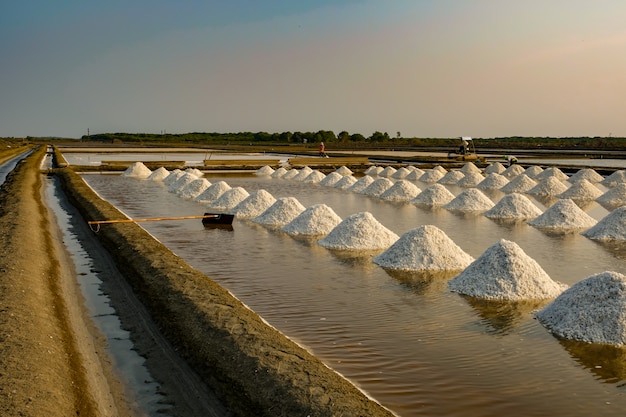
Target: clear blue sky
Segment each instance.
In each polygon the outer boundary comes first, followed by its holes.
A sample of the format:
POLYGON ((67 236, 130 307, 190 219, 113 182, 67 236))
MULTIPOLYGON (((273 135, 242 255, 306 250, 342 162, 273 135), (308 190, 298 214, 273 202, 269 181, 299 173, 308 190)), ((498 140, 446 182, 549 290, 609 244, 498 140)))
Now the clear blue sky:
POLYGON ((626 136, 626 1, 622 0, 254 0, 167 1, 163 0, 24 0, 0 2, 0 136, 50 136, 79 137, 87 132, 148 132, 157 133, 266 131, 271 132, 332 130, 369 135, 375 131, 421 137, 574 136, 626 136))

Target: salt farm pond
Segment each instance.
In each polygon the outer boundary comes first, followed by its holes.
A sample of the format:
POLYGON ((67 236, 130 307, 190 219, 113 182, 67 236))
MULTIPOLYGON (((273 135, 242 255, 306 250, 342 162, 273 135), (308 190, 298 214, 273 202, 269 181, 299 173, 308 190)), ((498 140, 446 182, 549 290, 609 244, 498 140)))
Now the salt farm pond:
MULTIPOLYGON (((626 349, 558 340, 534 318, 532 311, 546 304, 479 301, 450 291, 446 283, 457 274, 394 273, 381 268, 371 260, 377 253, 338 252, 321 247, 315 239, 299 238, 247 220, 235 219, 233 230, 205 229, 199 220, 140 223, 143 227, 186 261, 222 285, 271 324, 313 353, 400 416, 503 415, 545 416, 550 415, 622 415, 626 407, 626 349)), ((408 203, 398 203, 317 184, 245 174, 213 174, 206 177, 211 183, 222 181, 251 193, 263 189, 275 197, 295 197, 305 208, 323 202, 344 219, 356 213, 370 212, 381 224, 399 236, 422 225, 436 225, 464 251, 475 258, 501 239, 511 240, 540 265, 552 279, 570 285, 605 270, 626 274, 625 246, 601 244, 576 233, 548 233, 522 222, 499 222, 478 214, 462 214, 443 209, 422 208, 408 203)), ((204 213, 206 205, 179 197, 160 182, 108 174, 84 174, 85 180, 101 195, 132 218, 195 215, 204 213)), ((610 212, 595 202, 583 205, 585 213, 599 221, 610 212)), ((495 203, 506 194, 497 191, 486 193, 495 203)), ((466 190, 455 185, 446 186, 455 196, 466 190)), ((544 212, 548 207, 536 199, 530 198, 544 212)), ((414 182, 422 191, 430 184, 414 182)))

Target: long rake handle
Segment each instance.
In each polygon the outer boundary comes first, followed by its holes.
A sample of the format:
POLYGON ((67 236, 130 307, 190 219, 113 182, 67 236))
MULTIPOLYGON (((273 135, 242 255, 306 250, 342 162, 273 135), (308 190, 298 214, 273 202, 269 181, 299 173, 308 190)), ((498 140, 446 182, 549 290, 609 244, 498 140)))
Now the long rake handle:
POLYGON ((147 222, 153 221, 172 220, 200 219, 209 218, 216 218, 220 215, 203 215, 201 216, 191 216, 169 217, 141 218, 139 219, 126 219, 108 220, 92 221, 88 221, 89 225, 109 224, 116 223, 124 223, 147 222))

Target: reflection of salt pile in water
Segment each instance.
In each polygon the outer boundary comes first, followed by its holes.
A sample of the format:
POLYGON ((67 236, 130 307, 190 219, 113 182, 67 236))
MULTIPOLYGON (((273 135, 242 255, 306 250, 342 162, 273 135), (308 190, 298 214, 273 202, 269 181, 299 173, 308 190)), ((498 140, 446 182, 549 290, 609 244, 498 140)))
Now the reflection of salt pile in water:
POLYGON ((378 175, 381 177, 388 178, 392 177, 392 175, 396 173, 396 169, 390 166, 386 166, 378 175))
POLYGON ((266 210, 258 216, 252 219, 253 222, 269 226, 285 226, 306 209, 295 197, 283 197, 278 199, 266 210))
POLYGON ((141 162, 135 162, 129 166, 121 175, 125 177, 131 177, 144 179, 149 177, 152 171, 148 168, 141 162))
POLYGON ((283 167, 279 167, 278 169, 274 171, 271 175, 272 178, 281 178, 289 171, 283 167))
POLYGON ((579 170, 568 179, 569 183, 574 183, 583 179, 587 180, 591 183, 598 183, 604 180, 604 178, 594 170, 589 168, 584 168, 579 170))
POLYGON ((281 228, 281 230, 291 235, 296 235, 319 236, 327 234, 339 224, 342 220, 330 207, 324 204, 317 204, 308 208, 301 213, 290 222, 281 228))
POLYGON ((565 199, 567 198, 580 201, 587 201, 594 200, 603 194, 599 189, 586 179, 580 179, 572 185, 568 189, 561 193, 556 195, 556 197, 565 199))
POLYGON ((509 180, 504 176, 496 173, 492 173, 487 175, 481 182, 476 185, 476 188, 483 190, 496 190, 501 188, 509 183, 509 180))
POLYGON ((361 194, 378 197, 393 185, 392 181, 386 178, 377 179, 364 189, 361 192, 361 194))
POLYGON ((370 166, 364 173, 366 175, 373 176, 377 176, 385 169, 379 166, 370 166))
POLYGON ((440 170, 434 168, 432 169, 426 170, 422 176, 420 176, 419 181, 426 183, 435 183, 439 181, 440 179, 444 177, 447 172, 443 172, 440 170))
POLYGON ((270 193, 265 190, 261 189, 252 193, 245 199, 238 204, 233 209, 229 210, 229 214, 235 214, 239 218, 245 218, 250 219, 258 216, 270 207, 276 200, 270 193))
POLYGON ((484 216, 494 219, 532 219, 542 214, 541 210, 526 197, 517 193, 513 193, 505 196, 491 209, 484 213, 484 216))
POLYGON ((381 199, 388 201, 408 201, 416 197, 421 191, 417 186, 406 180, 398 180, 389 188, 383 192, 380 196, 381 199))
POLYGON ((335 188, 346 190, 350 188, 352 186, 357 182, 357 179, 352 176, 346 175, 341 179, 334 184, 333 185, 334 189, 335 188))
POLYGON ((486 167, 484 171, 485 174, 496 173, 500 174, 506 170, 506 168, 499 162, 495 162, 486 167))
POLYGON ((610 213, 602 219, 594 226, 582 233, 582 235, 594 240, 605 241, 626 241, 626 206, 621 206, 610 213))
POLYGON ((370 212, 360 212, 352 215, 345 219, 339 224, 324 238, 318 241, 319 245, 330 249, 349 250, 373 250, 386 249, 398 239, 398 236, 378 222, 370 212))
POLYGON ((493 201, 478 189, 473 188, 465 191, 460 194, 447 204, 442 208, 453 211, 476 212, 485 211, 491 209, 494 205, 493 201))
POLYGON ((519 175, 524 172, 524 168, 519 165, 515 164, 513 164, 507 168, 500 174, 502 175, 509 179, 511 179, 519 175))
POLYGON ((526 193, 531 195, 547 197, 551 197, 566 191, 568 187, 561 181, 554 176, 548 176, 547 178, 540 181, 537 185, 526 192, 526 193))
POLYGON ((557 180, 563 181, 567 180, 569 177, 558 168, 556 167, 551 167, 547 168, 542 172, 535 176, 535 179, 541 181, 550 177, 556 177, 557 180))
POLYGON ((352 175, 353 173, 353 171, 349 169, 349 168, 345 166, 341 166, 341 167, 333 171, 343 176, 352 175))
POLYGON ((180 188, 176 193, 181 197, 187 199, 192 199, 196 197, 206 190, 210 186, 212 185, 207 179, 203 178, 197 178, 186 185, 180 188))
POLYGON ((537 320, 558 337, 586 342, 616 345, 626 345, 626 276, 616 272, 608 271, 587 277, 562 293, 551 303, 536 313, 537 320))
POLYGON ((295 181, 303 181, 314 171, 310 167, 306 166, 301 169, 300 170, 297 175, 296 174, 293 178, 289 178, 295 181))
POLYGON ((621 183, 626 183, 626 170, 619 170, 614 172, 602 181, 601 180, 601 184, 607 187, 613 187, 621 183))
POLYGON ((525 173, 523 173, 512 179, 509 183, 500 188, 500 191, 507 193, 524 193, 530 190, 538 184, 531 178, 525 173))
POLYGON ((185 172, 182 176, 168 186, 168 191, 173 193, 177 193, 178 191, 198 178, 196 175, 189 173, 185 172))
POLYGON ((483 181, 485 177, 482 174, 478 173, 468 173, 462 178, 457 182, 457 185, 461 187, 468 188, 474 187, 478 184, 483 181))
POLYGON ((410 231, 401 236, 394 244, 381 254, 373 258, 373 262, 385 268, 399 270, 428 271, 449 271, 462 270, 475 260, 459 247, 440 229, 431 225, 424 225, 410 231))
POLYGON ((419 206, 434 207, 438 207, 447 204, 453 200, 455 196, 450 192, 447 188, 440 184, 433 184, 424 189, 417 197, 410 201, 411 203, 419 206))
POLYGON ((332 186, 344 177, 344 176, 336 172, 331 172, 324 178, 318 183, 321 185, 328 186, 332 186))
POLYGON ((146 178, 153 181, 162 181, 170 175, 170 173, 167 169, 163 167, 160 167, 153 172, 146 178))
POLYGON ((451 185, 456 184, 466 175, 462 172, 457 170, 450 170, 449 172, 445 174, 442 178, 437 181, 437 183, 442 184, 446 184, 451 185))
POLYGON ((529 257, 516 243, 502 239, 490 247, 460 274, 449 282, 449 288, 454 292, 480 298, 496 300, 508 300, 515 301, 549 299, 558 296, 567 286, 552 280, 536 261, 529 257))
POLYGON ((318 183, 325 178, 325 174, 317 170, 313 170, 303 181, 303 183, 307 183, 310 184, 314 183, 318 183))
POLYGON ((418 168, 414 167, 411 171, 405 178, 407 180, 415 181, 420 179, 419 178, 424 174, 424 171, 418 168))
POLYGON ((622 205, 626 205, 626 183, 622 183, 610 189, 606 192, 597 198, 596 197, 596 201, 605 207, 618 207, 622 205))
POLYGON ((203 192, 197 196, 192 200, 205 203, 208 203, 212 202, 216 200, 225 192, 232 188, 224 181, 218 181, 210 186, 203 192))
POLYGON ((358 180, 351 186, 346 190, 357 193, 360 193, 375 181, 371 176, 367 175, 363 177, 362 177, 358 180))
POLYGON ((528 224, 535 227, 556 230, 584 229, 594 225, 598 222, 581 209, 570 199, 559 200, 549 208, 543 214, 528 222, 528 224))
POLYGON ((391 177, 395 179, 402 179, 406 177, 411 171, 408 168, 404 167, 400 167, 391 177))
POLYGON ((249 194, 244 188, 240 187, 235 187, 228 190, 223 193, 214 201, 208 205, 208 208, 221 211, 229 210, 235 207, 249 196, 249 194))
POLYGON ((258 176, 270 176, 276 171, 268 165, 266 165, 256 171, 255 174, 258 176))

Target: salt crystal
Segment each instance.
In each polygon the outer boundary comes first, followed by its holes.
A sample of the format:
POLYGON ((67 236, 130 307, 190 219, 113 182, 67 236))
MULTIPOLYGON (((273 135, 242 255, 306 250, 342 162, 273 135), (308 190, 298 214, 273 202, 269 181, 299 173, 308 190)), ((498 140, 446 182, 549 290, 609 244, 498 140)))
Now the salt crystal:
POLYGON ((378 175, 381 177, 388 178, 392 177, 392 175, 396 173, 396 169, 394 167, 388 166, 387 165, 378 175))
POLYGON ((341 167, 333 171, 343 176, 352 175, 353 173, 353 171, 349 169, 349 168, 345 166, 341 166, 341 167))
POLYGON ((125 177, 131 177, 143 179, 147 178, 151 175, 152 171, 148 168, 141 162, 135 162, 129 166, 121 175, 125 177))
POLYGON ((610 189, 606 192, 597 198, 596 197, 596 201, 604 207, 613 208, 618 207, 622 205, 626 205, 626 183, 621 183, 616 186, 610 189))
POLYGON ((333 185, 334 189, 335 188, 346 190, 350 188, 352 186, 357 182, 357 179, 352 176, 345 175, 342 179, 341 179, 334 184, 333 185))
POLYGON ((273 168, 268 165, 266 165, 256 171, 255 174, 258 176, 271 176, 275 171, 273 168))
POLYGON ((402 179, 406 177, 411 171, 407 168, 405 167, 401 167, 394 173, 393 173, 391 177, 395 179, 402 179))
POLYGON ((462 172, 457 170, 450 170, 449 172, 445 174, 442 178, 437 181, 437 183, 442 184, 446 184, 451 185, 456 184, 466 175, 462 172))
POLYGON ((360 212, 352 215, 345 219, 333 229, 329 233, 326 237, 318 241, 319 245, 330 249, 347 250, 375 250, 386 249, 398 239, 398 236, 378 222, 370 212, 360 212))
POLYGON ((440 170, 435 169, 432 169, 425 171, 423 175, 419 177, 419 181, 426 183, 435 183, 445 176, 447 172, 443 172, 440 170))
POLYGON ((216 200, 225 192, 232 188, 224 181, 219 181, 214 183, 210 186, 203 192, 197 196, 192 200, 205 203, 210 203, 216 200))
POLYGON ((494 162, 487 166, 484 170, 484 174, 496 173, 500 174, 506 170, 506 166, 505 168, 504 165, 499 162, 494 162))
POLYGON ((419 206, 434 207, 438 207, 447 204, 454 199, 455 196, 450 192, 447 188, 440 184, 433 184, 424 189, 417 197, 410 201, 411 203, 419 206))
POLYGON ((530 190, 537 185, 537 182, 530 178, 526 173, 522 173, 514 178, 507 184, 500 188, 500 191, 507 193, 524 193, 530 190))
POLYGON ((569 177, 558 168, 556 167, 549 167, 539 174, 535 176, 535 179, 540 181, 546 179, 550 177, 554 177, 560 181, 564 181, 568 179, 569 177))
POLYGON ((404 180, 397 180, 392 186, 382 193, 379 197, 384 200, 389 201, 408 201, 414 198, 419 194, 421 190, 415 185, 408 181, 404 180))
POLYGON ((526 192, 527 194, 546 197, 547 196, 551 197, 566 191, 568 187, 562 181, 558 179, 554 176, 549 176, 539 182, 536 186, 526 192))
POLYGON ((344 176, 339 173, 335 172, 332 172, 329 174, 318 183, 321 185, 328 186, 332 186, 344 177, 344 176))
POLYGON ((281 178, 289 171, 283 167, 279 167, 278 169, 274 171, 271 175, 272 178, 281 178))
POLYGON ((375 181, 373 177, 367 175, 363 177, 362 177, 358 180, 350 187, 346 190, 353 192, 358 193, 360 193, 375 181))
POLYGON ((243 218, 250 219, 258 216, 266 210, 277 201, 268 191, 261 189, 252 193, 245 199, 232 209, 228 211, 231 214, 236 214, 238 218, 243 218))
POLYGON ((306 209, 290 222, 281 228, 281 230, 291 235, 321 236, 327 234, 339 224, 342 220, 330 207, 324 204, 316 204, 306 209))
POLYGON ((478 184, 483 181, 485 177, 481 174, 477 173, 468 173, 455 184, 461 187, 468 188, 474 187, 478 184))
POLYGON ((502 239, 490 247, 478 258, 456 277, 449 281, 449 287, 452 291, 479 298, 494 300, 507 300, 516 301, 550 299, 558 296, 568 286, 564 284, 553 281, 534 259, 530 258, 515 242, 502 239))
POLYGON ((285 225, 292 221, 296 217, 306 209, 295 197, 281 197, 275 201, 275 203, 262 213, 251 221, 264 225, 280 227, 285 225))
POLYGON ((542 212, 529 198, 517 193, 513 193, 503 197, 495 206, 483 214, 486 217, 494 219, 532 219, 542 214, 542 212))
POLYGON ((555 196, 558 198, 570 198, 568 199, 587 201, 594 200, 603 194, 599 189, 586 179, 579 179, 569 188, 563 192, 555 196))
POLYGON ((484 194, 480 190, 472 188, 465 191, 460 194, 442 208, 453 211, 476 212, 485 211, 491 209, 494 205, 493 201, 484 194))
POLYGON ((559 200, 549 208, 543 214, 528 222, 529 225, 540 228, 559 230, 570 230, 587 228, 595 225, 597 221, 582 210, 570 199, 559 200))
POLYGON ((587 277, 578 282, 558 296, 554 301, 536 313, 537 320, 558 337, 586 342, 621 346, 626 345, 626 275, 611 271, 607 271, 587 277))
POLYGON ((397 270, 414 271, 449 271, 462 270, 475 260, 454 243, 441 229, 431 225, 423 225, 404 234, 390 247, 383 253, 373 258, 373 262, 385 268, 397 270))
POLYGON ((596 225, 585 231, 581 234, 593 240, 604 241, 626 241, 626 206, 621 206, 610 213, 599 221, 596 225))
POLYGON ((364 189, 360 192, 362 194, 370 196, 378 197, 393 185, 392 181, 386 178, 377 179, 364 189))
POLYGON ((327 176, 318 170, 314 170, 301 182, 311 184, 318 183, 326 177, 327 176))
POLYGON ((614 172, 602 181, 601 184, 607 187, 613 187, 621 183, 626 183, 626 170, 619 170, 614 172))
POLYGON ((198 178, 184 186, 179 189, 176 193, 181 197, 187 199, 192 199, 196 197, 206 190, 211 184, 207 179, 203 178, 198 178))
POLYGON ((154 171, 146 178, 153 181, 162 181, 170 175, 170 173, 167 169, 163 167, 160 167, 154 171))
POLYGON ((585 179, 591 183, 598 183, 604 180, 604 178, 594 170, 589 168, 584 168, 579 170, 568 179, 569 182, 574 183, 581 180, 581 179, 585 179))
POLYGON ((499 189, 509 183, 509 180, 503 175, 496 173, 491 173, 486 176, 481 182, 476 185, 476 188, 483 190, 495 190, 499 189))

